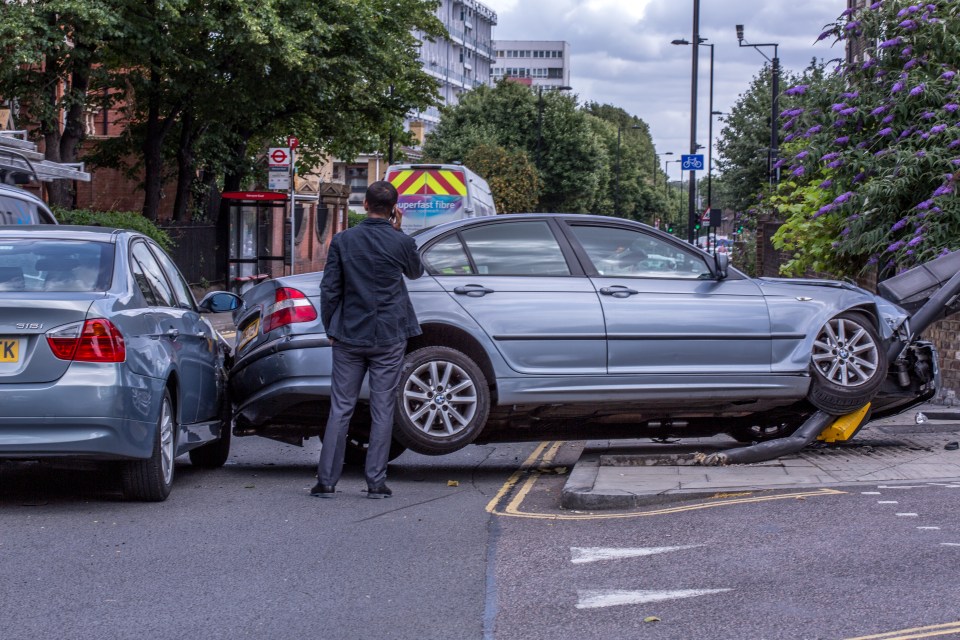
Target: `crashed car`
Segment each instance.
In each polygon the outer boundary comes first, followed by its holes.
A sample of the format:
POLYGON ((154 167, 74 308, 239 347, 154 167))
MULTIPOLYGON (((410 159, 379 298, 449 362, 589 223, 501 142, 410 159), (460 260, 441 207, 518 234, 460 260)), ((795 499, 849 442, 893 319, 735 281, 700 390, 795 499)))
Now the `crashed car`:
MULTIPOLYGON (((902 411, 937 395, 940 382, 935 348, 918 336, 930 323, 955 311, 960 252, 882 283, 880 296, 843 281, 751 278, 731 266, 727 254, 712 255, 649 226, 617 218, 563 214, 524 214, 457 221, 415 233, 427 274, 407 284, 424 334, 410 341, 398 392, 393 457, 407 448, 422 454, 446 454, 472 443, 526 440, 704 436, 726 433, 746 443, 787 437, 816 413, 837 417, 859 411, 840 439, 851 437, 866 420, 902 411)), ((238 329, 230 387, 234 409, 234 435, 258 435, 298 444, 305 438, 322 435, 328 410, 331 381, 331 347, 319 317, 321 272, 267 280, 248 291, 234 316, 238 329)), ((355 462, 363 458, 370 416, 361 402, 352 422, 348 456, 355 462)))

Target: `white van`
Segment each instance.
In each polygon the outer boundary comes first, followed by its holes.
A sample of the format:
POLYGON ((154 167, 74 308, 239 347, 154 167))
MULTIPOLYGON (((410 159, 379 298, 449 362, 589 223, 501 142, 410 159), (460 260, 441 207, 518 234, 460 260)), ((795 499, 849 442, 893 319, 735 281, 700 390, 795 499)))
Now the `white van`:
POLYGON ((486 181, 465 166, 457 164, 401 164, 388 167, 385 179, 397 188, 399 195, 398 205, 404 213, 403 230, 408 233, 420 229, 459 219, 495 215, 496 210, 491 191, 486 181))

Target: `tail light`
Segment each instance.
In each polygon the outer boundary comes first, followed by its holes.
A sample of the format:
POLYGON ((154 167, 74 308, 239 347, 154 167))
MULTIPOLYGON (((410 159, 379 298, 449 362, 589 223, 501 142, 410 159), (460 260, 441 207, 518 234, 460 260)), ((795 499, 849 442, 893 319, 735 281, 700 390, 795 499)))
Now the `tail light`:
POLYGON ((92 319, 57 328, 47 333, 46 338, 49 346, 54 355, 61 360, 70 360, 80 362, 118 363, 125 361, 125 345, 123 337, 114 324, 105 319, 92 319))
POLYGON ((267 308, 263 320, 263 334, 290 324, 315 321, 318 317, 316 310, 305 294, 296 289, 283 287, 276 290, 275 295, 275 303, 267 308))

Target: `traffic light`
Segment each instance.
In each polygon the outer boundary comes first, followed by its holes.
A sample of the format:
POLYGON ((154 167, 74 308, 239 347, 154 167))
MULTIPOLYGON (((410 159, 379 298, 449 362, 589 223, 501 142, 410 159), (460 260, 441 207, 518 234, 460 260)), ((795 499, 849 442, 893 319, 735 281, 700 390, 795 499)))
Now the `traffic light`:
POLYGON ((669 234, 673 234, 674 232, 674 228, 673 223, 668 223, 667 227, 667 231, 669 234))
POLYGON ((698 231, 701 227, 701 225, 698 221, 697 223, 695 223, 694 229, 698 231))

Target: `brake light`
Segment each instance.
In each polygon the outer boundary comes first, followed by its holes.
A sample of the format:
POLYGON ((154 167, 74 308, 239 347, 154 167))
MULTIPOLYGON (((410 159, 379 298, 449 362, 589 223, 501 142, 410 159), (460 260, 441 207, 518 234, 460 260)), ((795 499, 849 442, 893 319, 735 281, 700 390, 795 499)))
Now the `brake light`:
POLYGON ((305 294, 296 289, 283 287, 276 290, 275 295, 275 303, 267 308, 263 321, 263 332, 266 333, 290 324, 314 321, 318 318, 316 310, 305 294))
POLYGON ((61 360, 70 360, 80 362, 118 363, 125 361, 125 345, 123 337, 114 324, 105 319, 92 319, 57 328, 47 333, 46 338, 49 346, 54 355, 61 360))

